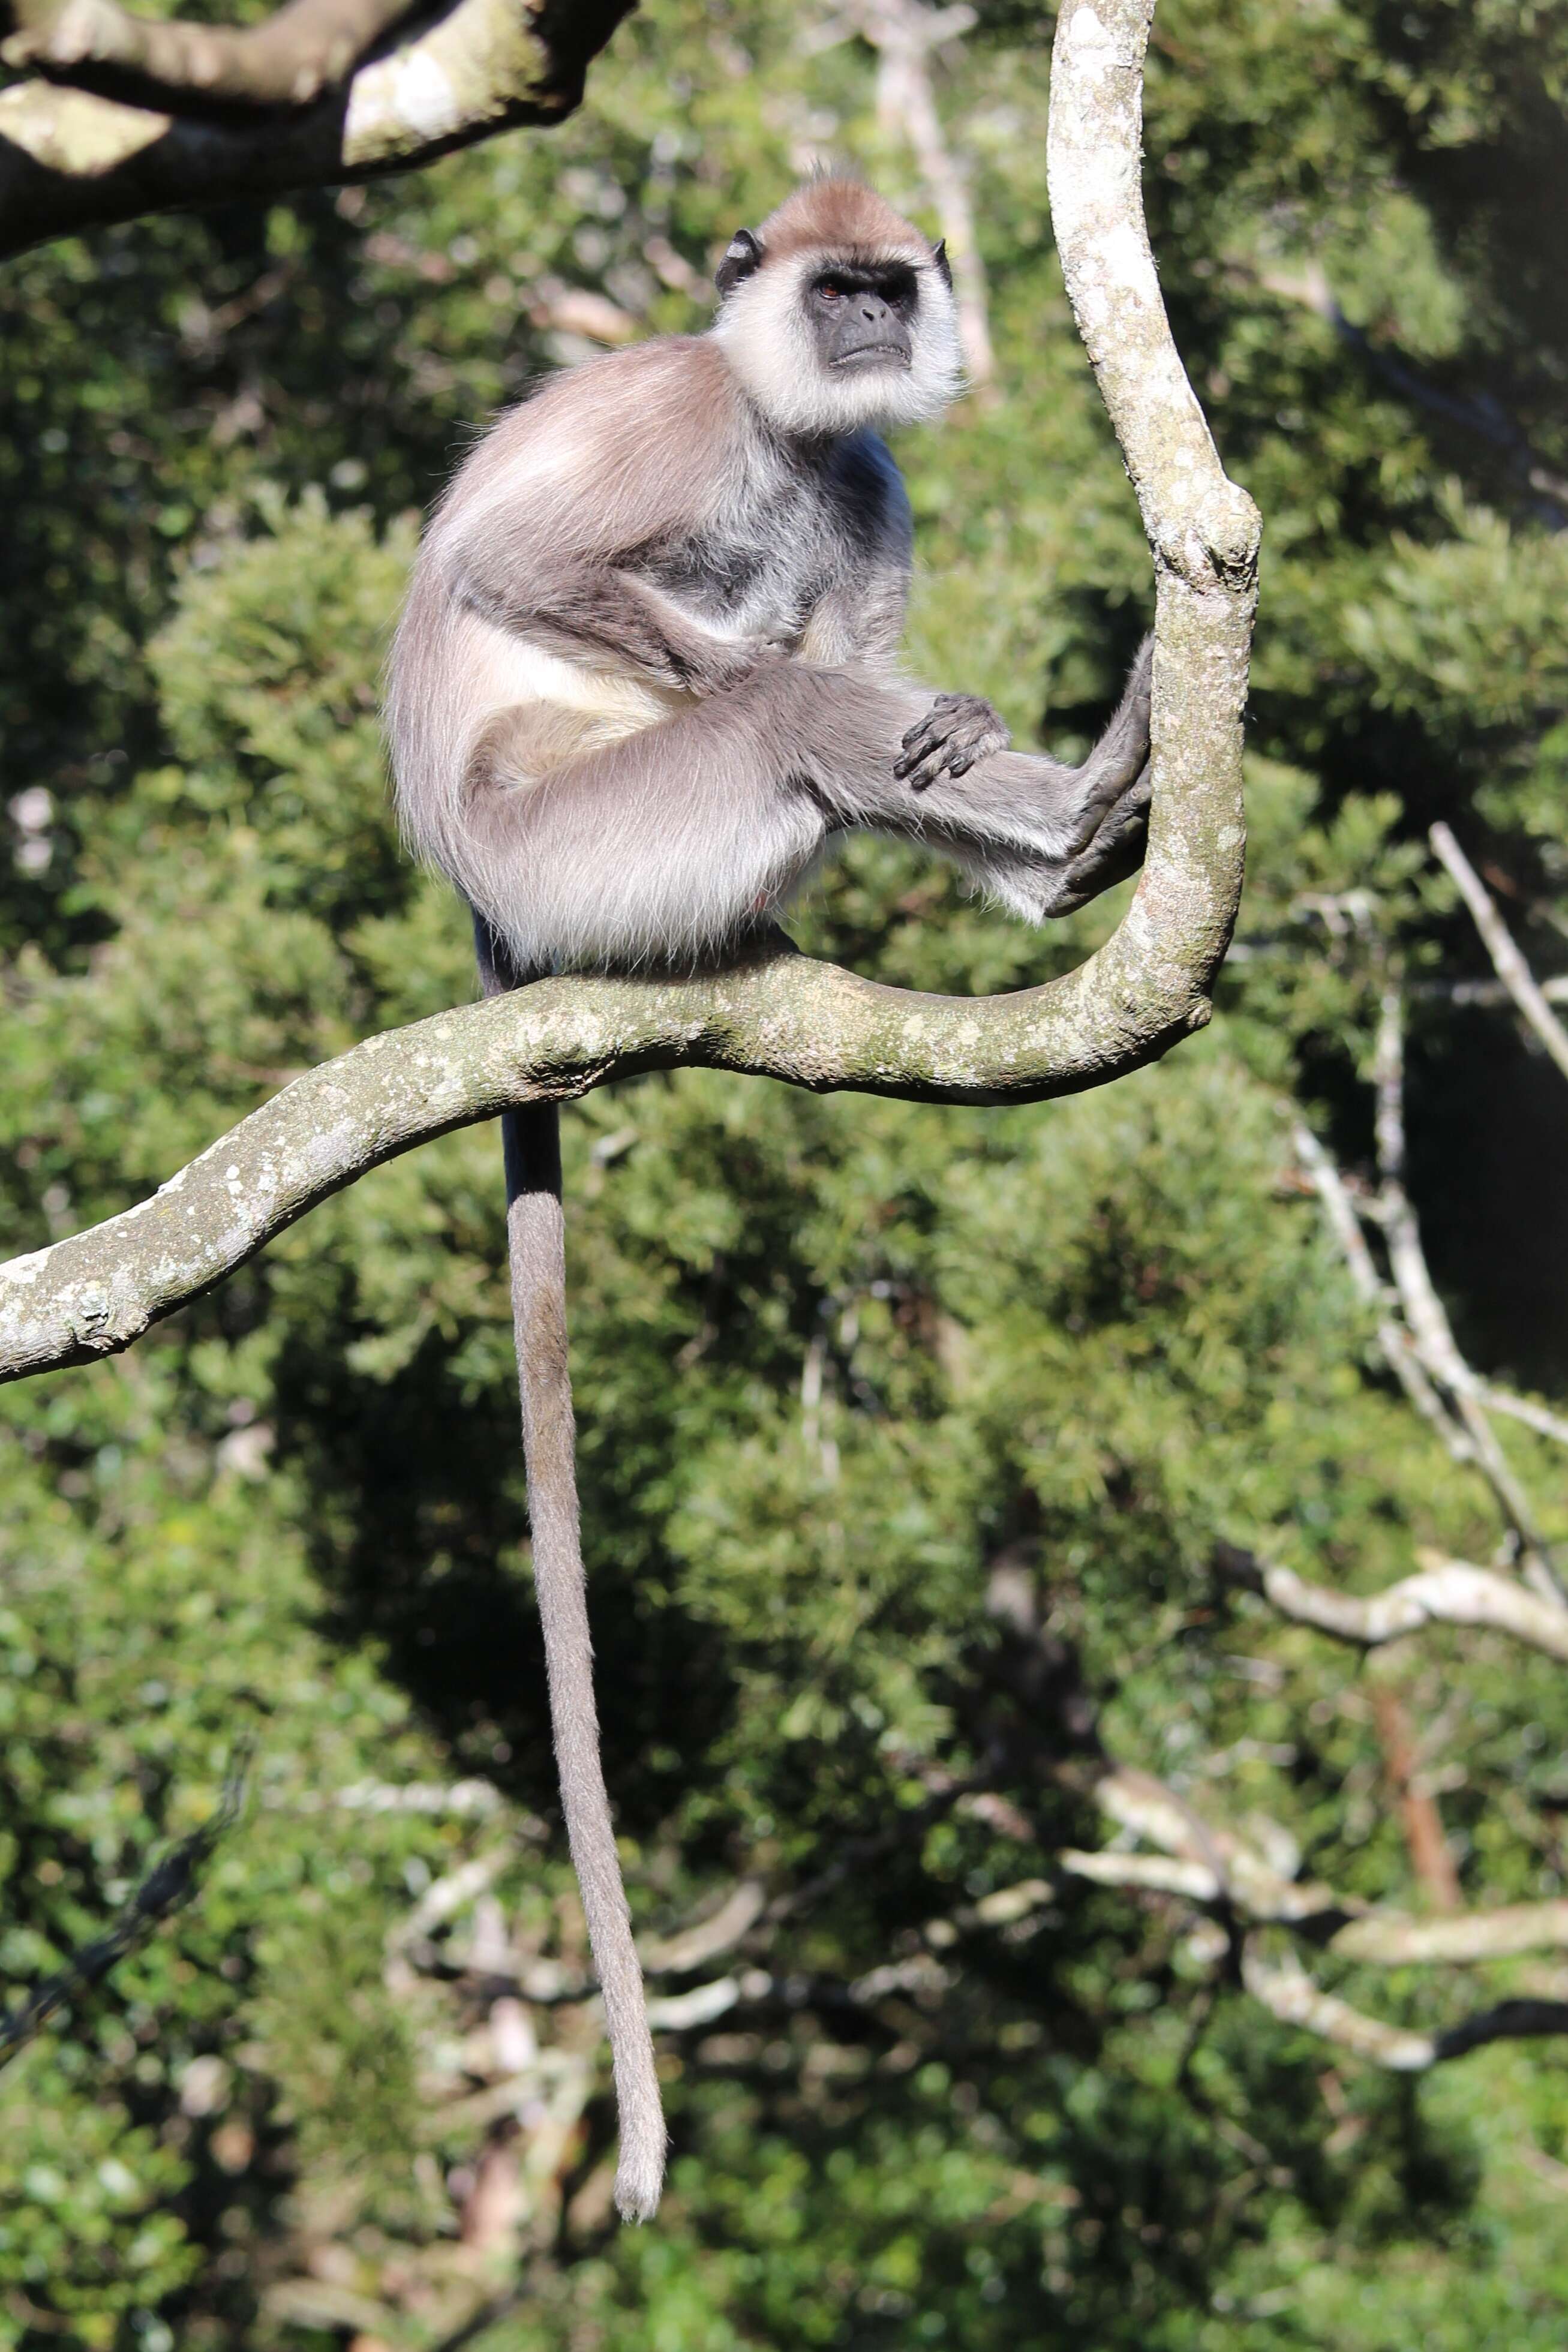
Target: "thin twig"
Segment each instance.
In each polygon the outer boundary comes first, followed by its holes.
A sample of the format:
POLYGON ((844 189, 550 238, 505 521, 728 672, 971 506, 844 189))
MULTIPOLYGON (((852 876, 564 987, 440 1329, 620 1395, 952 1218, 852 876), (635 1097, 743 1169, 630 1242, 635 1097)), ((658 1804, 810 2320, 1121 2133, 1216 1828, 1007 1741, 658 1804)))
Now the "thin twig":
POLYGON ((977 390, 988 386, 995 372, 989 328, 987 288, 966 177, 945 135, 932 82, 931 62, 933 48, 972 28, 975 16, 968 6, 929 8, 919 0, 856 0, 852 11, 856 26, 879 57, 878 109, 884 128, 908 140, 937 213, 952 273, 968 379, 977 390))
POLYGON ((1568 1076, 1568 1031, 1556 1016, 1523 956, 1502 922, 1493 900, 1446 823, 1433 824, 1428 836, 1432 848, 1459 888, 1499 977, 1526 1022, 1564 1076, 1568 1076))
POLYGON ((190 1900, 196 1891, 200 1870, 239 1815, 243 1806, 254 1742, 245 1738, 237 1744, 217 1808, 205 1822, 181 1841, 146 1874, 103 1935, 78 1950, 16 2011, 0 2017, 0 2067, 7 2063, 37 2036, 57 2011, 95 1989, 122 1958, 146 1942, 156 1927, 190 1900))

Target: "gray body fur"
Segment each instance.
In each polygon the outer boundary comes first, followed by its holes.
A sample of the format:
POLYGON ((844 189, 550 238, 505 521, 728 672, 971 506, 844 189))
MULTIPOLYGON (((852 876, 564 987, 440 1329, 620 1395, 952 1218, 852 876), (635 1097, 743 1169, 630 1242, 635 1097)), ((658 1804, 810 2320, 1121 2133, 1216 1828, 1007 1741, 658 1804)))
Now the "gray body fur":
MULTIPOLYGON (((696 964, 771 921, 835 840, 859 827, 924 842, 1018 914, 1037 922, 1079 904, 1136 865, 1147 803, 1148 648, 1105 735, 1081 770, 1015 751, 989 706, 909 683, 896 667, 912 556, 910 510, 896 467, 870 423, 934 414, 957 388, 957 344, 941 255, 866 191, 830 183, 809 187, 731 250, 724 310, 710 336, 659 340, 560 376, 496 425, 458 471, 425 538, 391 662, 387 713, 399 810, 412 845, 453 880, 475 909, 487 992, 552 970, 696 964), (803 290, 843 253, 874 280, 860 340, 802 326, 803 290), (892 302, 906 354, 879 368, 868 343, 892 302)), ((564 1811, 606 2008, 622 2129, 616 2200, 626 2216, 651 2215, 661 2189, 665 2138, 654 2057, 599 1758, 574 1478, 553 1109, 508 1115, 509 1227, 531 1522, 564 1811)))
POLYGON ((894 772, 906 733, 931 719, 937 698, 896 671, 910 567, 910 517, 896 467, 874 433, 810 442, 775 435, 742 391, 711 338, 658 341, 574 371, 501 419, 459 472, 426 534, 394 656, 389 712, 401 815, 413 845, 455 880, 525 971, 699 961, 778 912, 836 836, 864 827, 924 841, 1027 920, 1046 920, 1104 887, 1117 845, 1139 831, 1147 748, 1147 667, 1140 665, 1123 710, 1082 771, 1000 747, 917 791, 894 772))

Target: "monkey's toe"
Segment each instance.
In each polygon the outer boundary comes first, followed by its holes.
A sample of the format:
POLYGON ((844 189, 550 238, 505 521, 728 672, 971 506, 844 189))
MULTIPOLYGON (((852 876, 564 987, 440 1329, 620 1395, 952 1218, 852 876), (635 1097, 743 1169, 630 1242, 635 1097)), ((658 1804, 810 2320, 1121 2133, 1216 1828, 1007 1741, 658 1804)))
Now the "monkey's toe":
POLYGON ((1088 845, 1066 862, 1051 912, 1058 915, 1072 912, 1139 870, 1144 858, 1151 793, 1151 774, 1147 765, 1119 802, 1104 814, 1088 845))

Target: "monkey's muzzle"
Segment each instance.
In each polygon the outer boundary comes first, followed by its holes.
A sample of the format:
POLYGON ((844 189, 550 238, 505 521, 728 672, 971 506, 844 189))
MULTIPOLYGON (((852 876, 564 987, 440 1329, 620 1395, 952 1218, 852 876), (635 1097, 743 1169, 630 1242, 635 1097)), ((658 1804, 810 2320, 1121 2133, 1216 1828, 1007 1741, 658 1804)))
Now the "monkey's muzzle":
POLYGON ((897 310, 881 297, 863 290, 839 305, 829 327, 826 356, 828 366, 837 373, 878 365, 908 368, 912 364, 912 345, 908 329, 897 310))

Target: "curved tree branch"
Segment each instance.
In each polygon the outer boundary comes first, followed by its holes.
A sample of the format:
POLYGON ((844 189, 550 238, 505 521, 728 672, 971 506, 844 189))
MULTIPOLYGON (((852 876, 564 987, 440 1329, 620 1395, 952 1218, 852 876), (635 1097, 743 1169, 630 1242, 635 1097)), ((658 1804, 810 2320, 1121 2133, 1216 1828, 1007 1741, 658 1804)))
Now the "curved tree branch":
POLYGON ((1174 940, 1136 921, 1137 905, 1117 934, 1086 966, 1047 986, 991 1000, 952 1000, 886 987, 795 954, 784 946, 752 966, 689 980, 555 978, 378 1036, 295 1080, 134 1209, 0 1268, 0 1381, 119 1351, 152 1325, 212 1286, 311 1208, 383 1162, 451 1129, 493 1117, 512 1103, 577 1097, 616 1076, 700 1066, 774 1077, 818 1092, 851 1090, 926 1101, 976 1104, 1043 1099, 1102 1084, 1151 1060, 1208 1018, 1205 991, 1216 945, 1205 928, 1174 940))
POLYGON ((0 0, 0 24, 8 16, 16 28, 0 45, 4 63, 123 103, 207 116, 226 107, 275 107, 304 105, 342 82, 374 43, 410 13, 415 0, 287 0, 277 14, 258 26, 237 27, 137 16, 110 0, 0 0))
MULTIPOLYGON (((195 68, 206 28, 148 25, 113 13, 112 0, 68 0, 58 34, 63 43, 81 6, 94 9, 89 37, 131 44, 132 54, 105 70, 102 58, 49 68, 81 88, 29 79, 0 91, 0 259, 60 236, 163 210, 189 209, 319 186, 352 184, 420 166, 511 127, 558 122, 580 103, 587 68, 636 0, 447 0, 433 16, 426 7, 404 37, 324 96, 279 108, 206 104, 197 115, 195 81, 163 86, 153 106, 92 91, 152 87, 122 73, 137 47, 163 66, 195 68)), ((285 27, 390 26, 409 12, 384 0, 296 0, 297 7, 236 42, 271 35, 273 57, 282 57, 285 27)), ((224 73, 239 70, 228 50, 224 73)))
POLYGON ((1430 2034, 1401 2028, 1373 2018, 1317 1985, 1291 1957, 1276 1962, 1265 1957, 1259 1938, 1248 1937, 1243 1950, 1242 1975, 1246 1989, 1281 2021, 1294 2024, 1394 2072, 1420 2073, 1492 2041, 1568 2034, 1568 2002, 1538 1999, 1510 1999, 1430 2034))
POLYGON ((1047 986, 990 1001, 944 999, 889 989, 796 956, 780 941, 749 966, 691 979, 558 978, 373 1039, 292 1084, 135 1209, 0 1269, 0 1380, 113 1353, 230 1272, 309 1209, 374 1167, 430 1138, 527 1100, 569 1098, 622 1074, 696 1065, 764 1075, 819 1091, 852 1089, 936 1102, 1037 1100, 1106 1083, 1150 1062, 1209 1018, 1209 989, 1230 937, 1242 878, 1241 723, 1255 591, 1258 517, 1250 500, 1226 480, 1172 341, 1150 255, 1140 192, 1141 66, 1153 0, 1068 0, 1058 25, 1051 93, 1050 169, 1059 244, 1083 338, 1107 398, 1152 540, 1160 589, 1152 719, 1154 787, 1146 863, 1125 921, 1088 964, 1047 986))

